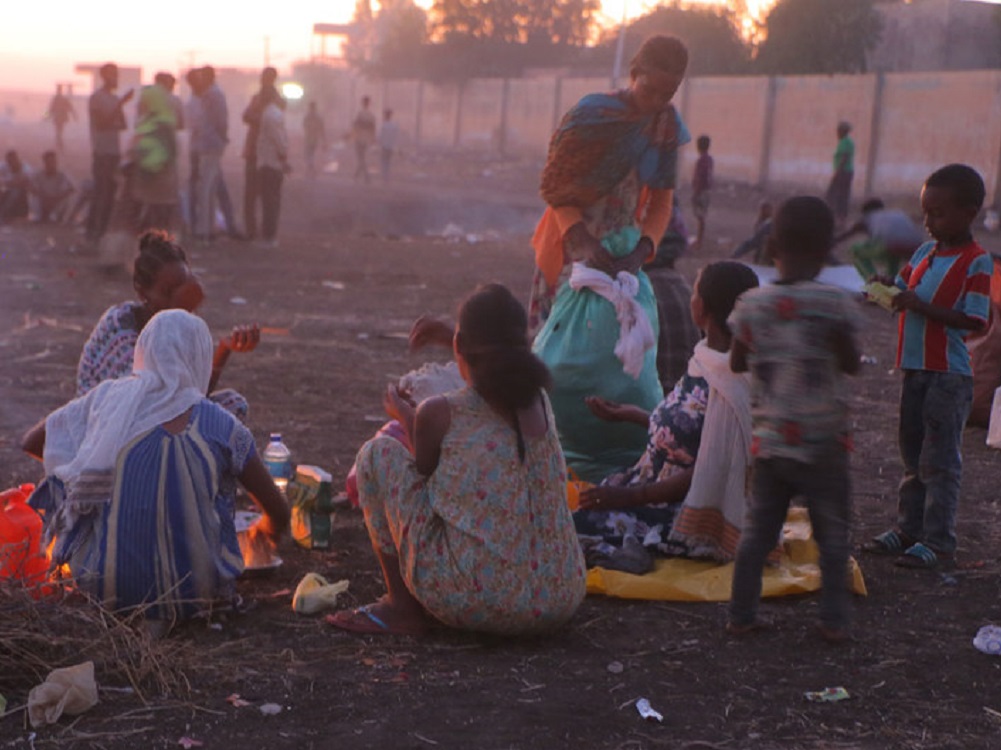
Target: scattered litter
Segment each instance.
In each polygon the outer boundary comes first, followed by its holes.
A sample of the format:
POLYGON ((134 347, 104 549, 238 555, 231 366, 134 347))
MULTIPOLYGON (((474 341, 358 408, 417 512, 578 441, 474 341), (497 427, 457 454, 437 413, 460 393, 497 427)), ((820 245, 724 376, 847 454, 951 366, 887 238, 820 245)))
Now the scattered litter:
POLYGON ((641 698, 636 701, 636 708, 641 717, 648 721, 663 722, 663 715, 653 709, 648 699, 644 698, 641 698))
POLYGON ((355 337, 359 340, 368 340, 371 336, 367 333, 362 332, 364 333, 358 333, 355 337))
POLYGON ((1001 627, 993 625, 986 625, 981 628, 973 640, 973 645, 980 651, 986 654, 993 655, 1001 655, 1001 627))
POLYGON ((222 623, 214 622, 209 624, 209 629, 216 632, 221 632, 223 629, 222 623))
POLYGON ((259 711, 266 716, 272 716, 281 713, 282 708, 279 704, 273 703, 266 703, 259 706, 259 711))
POLYGON ((851 698, 848 692, 844 687, 832 687, 826 688, 820 691, 808 691, 804 693, 804 697, 809 701, 814 702, 837 702, 851 698))
POLYGON ((186 749, 189 750, 192 748, 201 747, 205 744, 203 742, 187 736, 184 736, 178 739, 177 744, 186 749))
POLYGON ((875 365, 878 364, 878 360, 876 357, 868 355, 861 355, 859 359, 860 363, 863 364, 875 365))
POLYGON ((322 286, 328 288, 336 290, 342 290, 346 289, 346 285, 343 282, 330 280, 322 280, 322 286))
POLYGON ((621 674, 624 670, 624 666, 621 662, 617 661, 612 661, 607 666, 607 671, 613 674, 621 674))
POLYGON ((31 689, 28 698, 28 713, 32 727, 55 723, 63 714, 78 715, 92 708, 98 701, 97 687, 94 675, 94 663, 89 661, 74 666, 53 670, 43 683, 31 689))
POLYGON ((455 223, 449 222, 439 234, 443 238, 452 242, 456 242, 463 238, 465 233, 462 227, 455 223))
POLYGON ((236 305, 243 305, 247 304, 247 300, 242 297, 237 296, 230 299, 230 303, 236 305))
POLYGON ((947 586, 954 586, 958 585, 958 579, 954 576, 947 574, 941 574, 940 579, 940 584, 947 586))
POLYGON ((239 694, 233 693, 226 698, 226 701, 235 707, 246 707, 252 705, 249 701, 243 700, 239 694))
POLYGON ((336 606, 338 596, 348 590, 349 583, 346 579, 331 583, 317 573, 310 572, 305 575, 298 585, 293 596, 292 607, 295 612, 301 614, 314 614, 326 608, 332 608, 336 606))
POLYGON ((998 711, 985 706, 983 708, 984 712, 996 719, 1001 719, 1001 712, 998 711))

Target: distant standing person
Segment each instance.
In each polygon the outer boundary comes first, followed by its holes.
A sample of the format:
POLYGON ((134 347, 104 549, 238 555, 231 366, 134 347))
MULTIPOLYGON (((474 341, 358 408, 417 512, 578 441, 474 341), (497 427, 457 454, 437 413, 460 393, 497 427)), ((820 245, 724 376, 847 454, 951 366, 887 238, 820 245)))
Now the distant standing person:
POLYGON ((243 112, 242 118, 247 127, 243 156, 245 161, 244 206, 243 210, 246 239, 252 239, 257 235, 256 205, 258 198, 258 164, 256 152, 261 115, 272 92, 276 93, 277 70, 272 67, 267 67, 262 70, 260 81, 261 87, 243 112))
POLYGON ((308 111, 303 120, 303 128, 306 174, 311 180, 316 174, 316 152, 321 146, 325 149, 327 144, 324 120, 319 113, 315 102, 310 102, 308 111))
POLYGON ((854 173, 854 160, 855 146, 850 134, 852 127, 847 121, 843 121, 838 124, 836 132, 838 140, 833 159, 833 166, 834 172, 827 191, 826 199, 833 212, 838 223, 842 224, 847 220, 850 200, 851 189, 854 173))
POLYGON ((281 206, 281 192, 284 175, 292 172, 288 159, 288 141, 284 117, 285 101, 273 87, 266 93, 265 106, 260 116, 258 139, 256 146, 256 154, 258 169, 257 181, 262 205, 261 246, 267 249, 275 249, 279 246, 276 238, 281 206))
POLYGON ((214 201, 220 176, 222 156, 228 143, 228 110, 225 95, 215 81, 215 69, 206 65, 199 72, 199 80, 203 87, 200 97, 201 107, 199 127, 195 137, 198 143, 191 146, 197 151, 197 171, 195 223, 195 239, 207 243, 211 238, 215 209, 214 201))
POLYGON ((355 145, 356 157, 356 170, 354 176, 355 180, 363 179, 367 184, 370 180, 366 159, 368 150, 376 142, 376 119, 370 109, 371 98, 366 96, 361 99, 362 108, 358 113, 353 121, 351 135, 355 145))
POLYGON ((697 233, 694 245, 695 249, 701 249, 710 201, 710 195, 713 184, 714 172, 714 160, 709 154, 712 139, 707 135, 700 135, 697 140, 697 149, 699 154, 694 168, 692 182, 692 197, 693 213, 697 223, 697 233))
POLYGON ((56 148, 60 154, 64 152, 63 130, 70 119, 76 120, 77 116, 71 100, 63 94, 63 85, 57 85, 56 93, 50 102, 48 110, 48 115, 52 122, 55 132, 56 148))
POLYGON ((392 157, 397 149, 399 137, 399 126, 392 118, 394 112, 390 109, 385 109, 383 115, 383 122, 378 137, 378 142, 381 152, 381 174, 383 182, 388 184, 392 157))
POLYGON ((87 225, 86 236, 89 241, 96 242, 107 230, 115 198, 116 186, 115 177, 121 157, 119 133, 127 127, 123 107, 135 95, 132 89, 119 98, 115 93, 118 85, 118 67, 113 62, 101 66, 99 74, 104 85, 90 96, 88 109, 93 158, 92 162, 93 194, 87 225))

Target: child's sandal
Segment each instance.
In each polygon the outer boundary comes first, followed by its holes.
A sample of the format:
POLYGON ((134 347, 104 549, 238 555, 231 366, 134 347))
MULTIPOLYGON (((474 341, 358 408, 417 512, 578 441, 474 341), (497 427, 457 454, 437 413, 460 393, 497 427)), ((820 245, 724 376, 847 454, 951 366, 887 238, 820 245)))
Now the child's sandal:
POLYGON ((918 542, 911 546, 893 563, 898 566, 913 569, 918 569, 933 570, 939 568, 945 560, 950 559, 949 556, 936 552, 922 543, 918 542))
POLYGON ((875 537, 862 545, 862 550, 868 553, 886 555, 899 555, 904 553, 908 549, 913 546, 915 542, 903 533, 895 530, 890 530, 875 537))

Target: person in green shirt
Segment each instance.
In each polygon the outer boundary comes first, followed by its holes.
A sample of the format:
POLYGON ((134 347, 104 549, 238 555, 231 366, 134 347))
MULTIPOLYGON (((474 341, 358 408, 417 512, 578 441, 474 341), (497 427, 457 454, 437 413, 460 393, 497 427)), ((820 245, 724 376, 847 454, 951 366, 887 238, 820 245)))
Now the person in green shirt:
POLYGON ((826 200, 833 212, 838 223, 842 224, 847 220, 848 214, 852 182, 854 174, 854 160, 855 146, 850 134, 852 127, 849 122, 843 121, 837 125, 837 134, 838 142, 834 153, 833 162, 834 173, 827 190, 826 200))

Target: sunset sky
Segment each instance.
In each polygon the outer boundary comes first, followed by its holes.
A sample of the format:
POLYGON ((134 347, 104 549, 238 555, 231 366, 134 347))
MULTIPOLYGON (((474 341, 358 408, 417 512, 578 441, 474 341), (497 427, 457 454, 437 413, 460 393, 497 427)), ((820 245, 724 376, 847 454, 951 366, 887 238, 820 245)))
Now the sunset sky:
MULTIPOLYGON (((144 3, 133 0, 101 0, 92 3, 79 0, 6 0, 0 31, 0 89, 50 90, 55 82, 75 82, 85 93, 90 81, 73 73, 75 63, 116 61, 124 65, 141 65, 147 78, 160 69, 177 71, 193 63, 256 68, 263 65, 266 35, 269 39, 272 65, 287 70, 292 62, 311 56, 311 30, 314 22, 346 23, 353 16, 354 0, 293 0, 272 4, 237 3, 230 0, 172 0, 162 3, 144 3)), ((630 18, 647 12, 657 3, 644 0, 603 0, 603 13, 609 25, 621 20, 624 5, 630 18)), ((755 10, 770 5, 773 0, 751 0, 749 6, 755 10)), ((432 0, 417 0, 422 6, 429 6, 432 0)), ((699 0, 710 3, 726 0, 699 0)))

